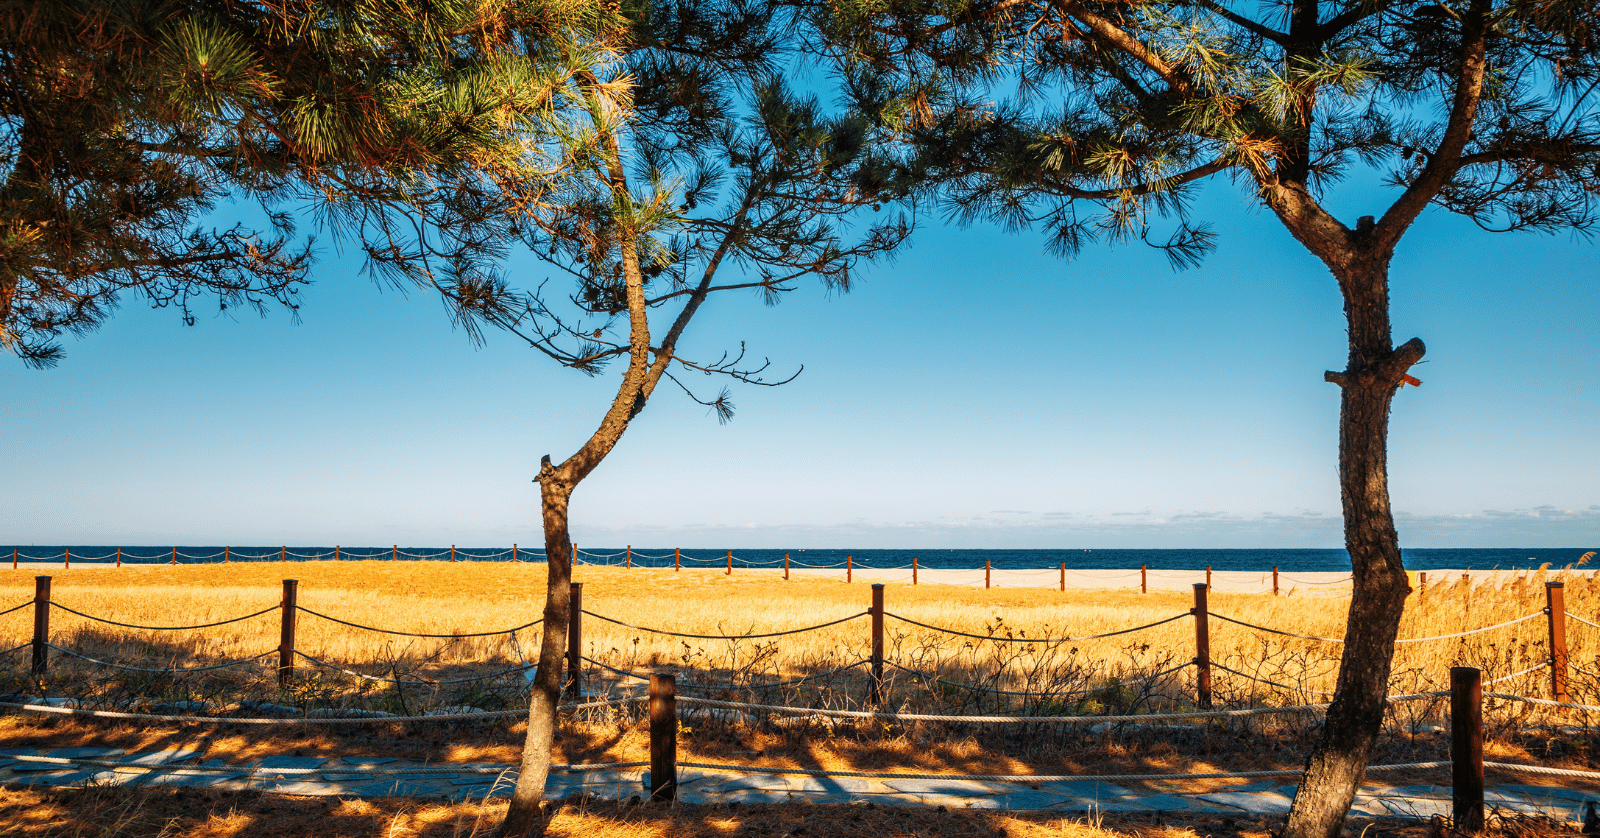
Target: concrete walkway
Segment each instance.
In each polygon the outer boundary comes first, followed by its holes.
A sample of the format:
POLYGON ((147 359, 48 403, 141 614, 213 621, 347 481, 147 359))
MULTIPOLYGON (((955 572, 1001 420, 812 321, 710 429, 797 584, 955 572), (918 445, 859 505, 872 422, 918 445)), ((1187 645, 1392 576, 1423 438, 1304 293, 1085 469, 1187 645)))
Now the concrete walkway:
MULTIPOLYGON (((99 784, 252 790, 289 795, 356 797, 394 796, 457 801, 509 795, 515 774, 512 765, 476 764, 428 764, 392 758, 349 756, 339 758, 272 756, 244 766, 208 759, 195 747, 127 755, 120 749, 80 747, 40 753, 28 748, 0 749, 0 783, 13 786, 76 786, 99 784), (143 771, 136 766, 172 766, 177 770, 143 771), (70 763, 31 761, 27 757, 53 757, 70 763), (226 768, 221 771, 185 770, 179 766, 226 768), (247 768, 280 769, 249 775, 247 768)), ((1205 793, 1143 792, 1104 782, 1082 781, 1024 784, 961 780, 827 778, 686 771, 680 774, 679 801, 698 804, 803 802, 819 804, 865 804, 1035 811, 1126 813, 1172 812, 1277 815, 1286 813, 1296 787, 1272 781, 1243 784, 1205 793)), ((1370 784, 1362 787, 1352 810, 1357 816, 1414 819, 1451 815, 1450 788, 1430 785, 1393 786, 1370 784)), ((1585 802, 1600 802, 1600 794, 1553 786, 1509 785, 1492 788, 1486 796, 1490 808, 1581 823, 1585 802)), ((622 800, 646 797, 648 775, 635 769, 552 774, 546 792, 554 800, 581 795, 622 800)))

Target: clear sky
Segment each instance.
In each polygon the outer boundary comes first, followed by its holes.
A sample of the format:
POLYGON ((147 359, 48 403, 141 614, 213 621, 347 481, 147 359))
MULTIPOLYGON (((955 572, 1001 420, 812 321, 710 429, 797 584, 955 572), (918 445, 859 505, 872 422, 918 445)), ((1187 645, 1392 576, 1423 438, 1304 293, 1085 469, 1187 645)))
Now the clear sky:
MULTIPOLYGON (((796 382, 776 389, 734 387, 737 417, 725 426, 665 383, 614 453, 573 497, 573 537, 580 545, 719 548, 1340 547, 1336 458, 1337 391, 1321 374, 1344 366, 1344 325, 1333 277, 1235 189, 1220 183, 1204 194, 1198 214, 1217 223, 1219 248, 1200 269, 1174 274, 1157 251, 1092 246, 1070 264, 1044 254, 1039 237, 926 222, 898 263, 866 272, 854 293, 830 296, 809 285, 771 309, 751 295, 717 300, 692 327, 689 351, 713 357, 741 342, 782 369, 806 368, 796 382)), ((615 374, 592 379, 557 366, 499 333, 475 349, 430 296, 378 289, 352 257, 325 247, 297 327, 282 316, 202 314, 193 328, 130 297, 106 328, 67 343, 60 367, 38 372, 0 357, 0 453, 9 477, 0 488, 0 543, 92 545, 541 545, 535 471, 542 453, 564 458, 594 429, 615 390, 615 374)), ((1600 248, 1563 237, 1493 234, 1433 211, 1405 239, 1392 269, 1395 342, 1421 336, 1428 358, 1395 402, 1390 447, 1391 491, 1406 546, 1593 546, 1600 534, 1600 248)), ((1348 224, 1383 207, 1360 189, 1333 207, 1348 224)), ((551 273, 530 259, 513 270, 534 281, 551 273)))

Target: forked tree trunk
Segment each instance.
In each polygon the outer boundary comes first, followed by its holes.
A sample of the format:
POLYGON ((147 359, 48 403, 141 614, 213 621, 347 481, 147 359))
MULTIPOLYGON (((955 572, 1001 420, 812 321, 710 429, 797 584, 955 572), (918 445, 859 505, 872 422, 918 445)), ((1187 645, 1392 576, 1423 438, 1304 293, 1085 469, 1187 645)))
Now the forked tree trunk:
POLYGON ((528 724, 519 775, 505 819, 496 832, 497 838, 523 838, 543 823, 540 808, 549 771, 554 740, 556 711, 563 685, 563 663, 566 651, 571 605, 572 556, 568 525, 568 506, 573 487, 553 479, 541 484, 542 513, 547 557, 547 588, 537 673, 531 691, 528 724))
POLYGON ((1410 366, 1423 356, 1424 346, 1415 339, 1398 348, 1392 347, 1388 311, 1387 264, 1373 262, 1340 274, 1350 338, 1349 366, 1343 373, 1327 373, 1328 381, 1341 385, 1339 471, 1346 544, 1352 561, 1353 588, 1339 678, 1321 737, 1308 758, 1305 775, 1292 805, 1284 838, 1338 838, 1367 765, 1382 724, 1395 639, 1409 589, 1387 489, 1386 444, 1390 404, 1410 366))

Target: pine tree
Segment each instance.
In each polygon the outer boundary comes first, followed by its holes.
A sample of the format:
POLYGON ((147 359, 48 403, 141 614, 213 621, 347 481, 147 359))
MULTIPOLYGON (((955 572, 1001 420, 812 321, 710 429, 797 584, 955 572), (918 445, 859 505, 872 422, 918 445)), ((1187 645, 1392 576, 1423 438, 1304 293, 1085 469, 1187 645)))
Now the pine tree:
MULTIPOLYGON (((52 366, 61 356, 55 337, 96 327, 126 293, 178 309, 189 323, 198 299, 214 296, 220 308, 281 305, 293 313, 311 262, 312 245, 281 208, 286 201, 320 204, 340 232, 371 234, 370 214, 398 204, 428 205, 470 221, 470 206, 505 199, 509 183, 524 192, 549 169, 544 149, 527 138, 540 132, 562 78, 588 60, 585 43, 611 19, 598 5, 567 0, 393 2, 308 0, 153 2, 138 0, 62 0, 48 3, 8 3, 0 11, 0 164, 0 344, 34 366, 52 366), (259 229, 243 224, 210 228, 208 215, 224 197, 251 201, 262 211, 259 229)), ((470 259, 469 242, 458 242, 457 260, 470 259)))
POLYGON ((827 37, 818 46, 838 58, 860 103, 919 146, 929 177, 944 183, 949 209, 960 218, 1045 230, 1054 249, 1069 257, 1090 240, 1141 241, 1164 249, 1178 268, 1197 263, 1217 234, 1190 210, 1200 184, 1232 185, 1275 216, 1295 239, 1326 265, 1342 294, 1348 327, 1348 366, 1323 376, 1341 390, 1339 477, 1354 587, 1337 690, 1290 814, 1286 838, 1335 838, 1340 830, 1380 728, 1396 631, 1409 592, 1387 490, 1386 437, 1391 401, 1425 351, 1420 339, 1393 344, 1389 311, 1389 262, 1413 223, 1428 206, 1464 216, 1486 230, 1592 233, 1600 187, 1600 69, 1594 0, 1290 0, 1258 6, 1229 0, 963 0, 850 0, 803 6, 827 37), (1348 224, 1329 211, 1325 202, 1350 178, 1376 169, 1384 174, 1388 204, 1348 224))
MULTIPOLYGON (((546 455, 539 474, 548 574, 542 638, 521 770, 500 835, 521 837, 536 825, 550 763, 569 624, 572 549, 567 516, 573 490, 602 463, 665 380, 726 421, 734 412, 729 390, 700 394, 687 385, 684 372, 759 386, 780 386, 800 372, 774 374, 770 362, 750 363, 744 344, 713 360, 684 354, 680 344, 710 297, 741 293, 774 305, 802 281, 815 280, 832 290, 848 292, 862 264, 889 256, 909 237, 910 217, 884 207, 908 201, 916 181, 870 121, 858 115, 832 114, 811 94, 786 81, 799 45, 786 35, 794 22, 769 5, 747 0, 669 0, 621 7, 626 30, 597 42, 616 53, 614 63, 572 73, 559 112, 564 129, 550 129, 558 169, 568 173, 522 204, 504 205, 503 232, 538 256, 563 279, 482 269, 427 272, 426 248, 369 252, 378 266, 397 277, 436 285, 473 326, 505 329, 560 365, 596 376, 621 365, 616 395, 585 444, 559 462, 546 455), (857 214, 874 220, 846 228, 857 214)), ((454 235, 453 221, 437 219, 440 234, 454 235)))

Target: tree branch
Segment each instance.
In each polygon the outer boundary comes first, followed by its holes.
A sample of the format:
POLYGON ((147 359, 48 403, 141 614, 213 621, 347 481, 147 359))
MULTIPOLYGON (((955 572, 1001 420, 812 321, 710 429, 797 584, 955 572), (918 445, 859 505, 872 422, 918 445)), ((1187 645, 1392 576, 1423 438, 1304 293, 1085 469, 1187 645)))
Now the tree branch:
POLYGON ((1462 166, 1462 151, 1471 139, 1478 106, 1481 98, 1487 62, 1485 58, 1491 0, 1473 0, 1462 24, 1461 58, 1449 120, 1439 145, 1418 176, 1382 217, 1370 236, 1371 246, 1390 252, 1414 220, 1462 166))

